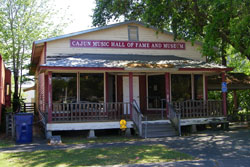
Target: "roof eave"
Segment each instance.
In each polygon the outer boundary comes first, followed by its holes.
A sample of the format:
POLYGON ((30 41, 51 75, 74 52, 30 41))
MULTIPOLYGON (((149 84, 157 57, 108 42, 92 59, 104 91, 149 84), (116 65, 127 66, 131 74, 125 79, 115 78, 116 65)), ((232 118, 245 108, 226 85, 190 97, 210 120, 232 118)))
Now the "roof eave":
POLYGON ((179 71, 212 71, 221 72, 226 71, 224 72, 231 71, 235 68, 179 68, 179 71))

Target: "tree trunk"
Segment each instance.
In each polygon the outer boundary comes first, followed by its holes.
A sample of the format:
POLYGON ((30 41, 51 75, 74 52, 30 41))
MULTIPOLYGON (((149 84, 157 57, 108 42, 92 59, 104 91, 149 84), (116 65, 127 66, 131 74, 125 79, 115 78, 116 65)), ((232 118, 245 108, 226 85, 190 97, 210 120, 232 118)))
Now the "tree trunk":
POLYGON ((13 111, 15 112, 19 112, 20 110, 20 101, 18 93, 18 87, 19 89, 18 82, 18 76, 19 78, 18 73, 16 69, 14 72, 14 87, 13 102, 13 111))
POLYGON ((227 66, 226 53, 226 46, 224 40, 222 40, 221 49, 221 57, 222 61, 221 64, 225 66, 227 66))

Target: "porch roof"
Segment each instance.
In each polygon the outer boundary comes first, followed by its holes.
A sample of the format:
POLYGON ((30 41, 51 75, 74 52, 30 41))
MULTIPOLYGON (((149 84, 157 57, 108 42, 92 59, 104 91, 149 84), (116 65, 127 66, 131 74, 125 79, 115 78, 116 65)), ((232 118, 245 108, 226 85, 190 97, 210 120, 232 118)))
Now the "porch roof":
MULTIPOLYGON (((243 73, 228 73, 226 74, 226 78, 227 86, 228 90, 243 90, 250 89, 250 76, 243 73)), ((221 80, 222 80, 220 75, 217 75, 213 76, 209 76, 208 79, 208 90, 221 90, 221 80)))
POLYGON ((227 67, 220 65, 212 63, 208 63, 196 60, 189 59, 181 57, 178 57, 174 55, 144 55, 122 54, 63 54, 56 56, 48 56, 46 64, 42 64, 41 67, 85 67, 90 68, 94 67, 109 68, 121 68, 126 70, 135 69, 163 69, 172 68, 181 70, 190 69, 210 69, 223 70, 227 70, 227 67))

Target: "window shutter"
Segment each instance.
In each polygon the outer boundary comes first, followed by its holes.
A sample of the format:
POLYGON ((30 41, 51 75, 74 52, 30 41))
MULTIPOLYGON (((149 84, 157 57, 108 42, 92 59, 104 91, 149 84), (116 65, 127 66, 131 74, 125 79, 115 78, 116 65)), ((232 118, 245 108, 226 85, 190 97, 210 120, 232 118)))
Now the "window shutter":
POLYGON ((139 27, 133 26, 128 26, 128 37, 129 41, 139 41, 138 28, 139 27))

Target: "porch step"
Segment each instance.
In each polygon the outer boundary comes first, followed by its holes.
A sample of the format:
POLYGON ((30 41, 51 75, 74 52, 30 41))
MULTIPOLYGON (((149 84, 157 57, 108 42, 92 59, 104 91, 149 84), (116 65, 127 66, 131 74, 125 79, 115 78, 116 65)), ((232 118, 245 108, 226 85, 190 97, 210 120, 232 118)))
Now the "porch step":
POLYGON ((156 122, 158 123, 151 123, 153 122, 146 124, 147 123, 143 123, 142 126, 142 137, 154 138, 155 137, 164 137, 177 136, 178 134, 173 126, 169 123, 162 123, 156 122))

